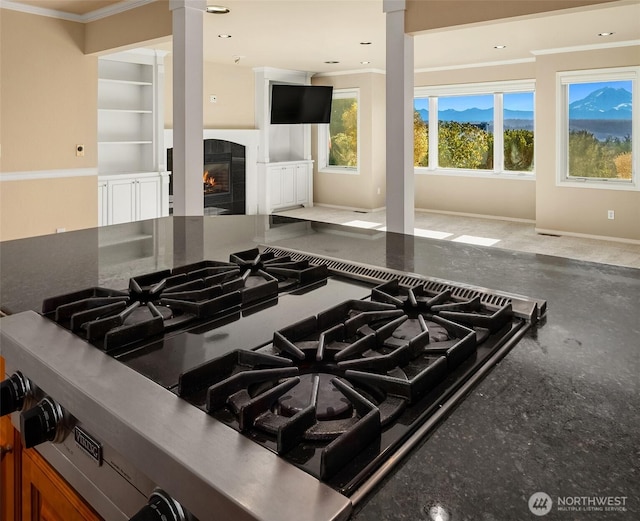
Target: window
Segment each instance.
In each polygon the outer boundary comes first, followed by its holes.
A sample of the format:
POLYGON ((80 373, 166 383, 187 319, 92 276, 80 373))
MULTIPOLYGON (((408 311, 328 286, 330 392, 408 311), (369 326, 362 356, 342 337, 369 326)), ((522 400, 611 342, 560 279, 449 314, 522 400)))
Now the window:
POLYGON ((498 83, 417 88, 414 103, 414 166, 432 171, 474 174, 532 174, 534 151, 534 102, 533 81, 515 81, 498 83), (429 133, 429 128, 437 128, 437 133, 429 133))
POLYGON ((638 111, 636 106, 638 68, 618 68, 598 71, 575 71, 568 73, 559 73, 559 115, 558 174, 560 183, 573 183, 595 187, 626 189, 638 187, 634 174, 637 169, 638 136, 633 131, 638 111))
POLYGON ((493 95, 478 95, 476 96, 462 96, 442 97, 438 98, 438 165, 443 168, 472 169, 480 169, 489 170, 493 168, 493 128, 494 124, 493 95))
POLYGON ((359 159, 359 93, 357 89, 348 90, 334 90, 333 95, 330 125, 319 126, 319 144, 318 148, 319 156, 319 166, 322 171, 327 171, 349 173, 358 173, 359 159))
POLYGON ((520 92, 503 94, 503 143, 504 171, 513 171, 532 172, 534 165, 534 92, 520 92))

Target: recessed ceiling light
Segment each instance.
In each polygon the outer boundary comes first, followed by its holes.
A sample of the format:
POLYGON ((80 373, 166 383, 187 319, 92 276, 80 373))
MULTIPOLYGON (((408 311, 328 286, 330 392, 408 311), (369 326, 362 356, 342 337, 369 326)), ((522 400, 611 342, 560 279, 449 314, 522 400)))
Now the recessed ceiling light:
POLYGON ((206 11, 207 13, 218 14, 226 14, 230 12, 230 9, 226 7, 217 5, 209 5, 211 6, 207 6, 206 11))
POLYGON ((600 32, 602 33, 598 33, 598 36, 604 37, 606 36, 610 36, 614 34, 613 32, 600 32))
POLYGON ((337 64, 341 62, 337 61, 326 61, 323 63, 328 64, 337 64))
POLYGON ((370 45, 373 43, 369 41, 363 41, 359 43, 361 44, 359 45, 370 45))
POLYGON ((370 64, 370 61, 361 61, 360 63, 364 65, 366 64, 370 64))
POLYGON ((495 45, 494 48, 497 49, 502 49, 506 48, 506 45, 495 45))
POLYGON ((219 34, 218 37, 221 38, 226 39, 231 38, 231 35, 227 34, 219 34))

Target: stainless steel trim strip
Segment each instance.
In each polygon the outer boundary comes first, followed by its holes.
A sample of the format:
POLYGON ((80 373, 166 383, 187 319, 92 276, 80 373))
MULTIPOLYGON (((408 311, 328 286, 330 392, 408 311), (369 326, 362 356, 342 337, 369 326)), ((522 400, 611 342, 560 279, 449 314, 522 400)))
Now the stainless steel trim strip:
POLYGON ((325 264, 331 273, 378 284, 397 278, 401 284, 414 285, 427 283, 427 288, 434 291, 451 290, 454 296, 463 299, 470 299, 480 295, 482 303, 491 308, 498 308, 510 300, 512 304, 514 315, 531 322, 535 322, 545 315, 547 304, 545 300, 495 290, 418 274, 408 273, 385 268, 379 267, 317 255, 313 255, 287 248, 265 246, 261 246, 265 252, 270 252, 276 255, 289 255, 295 260, 306 260, 314 264, 325 264))

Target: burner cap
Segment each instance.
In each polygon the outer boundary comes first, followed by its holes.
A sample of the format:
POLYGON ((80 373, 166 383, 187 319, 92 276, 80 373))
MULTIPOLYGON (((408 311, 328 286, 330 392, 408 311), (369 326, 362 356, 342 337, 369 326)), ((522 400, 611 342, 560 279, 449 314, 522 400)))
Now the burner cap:
POLYGON ((307 374, 299 376, 300 382, 294 388, 279 399, 280 413, 286 416, 292 416, 310 405, 313 386, 314 376, 319 376, 319 384, 316 409, 316 418, 319 420, 327 420, 347 418, 352 415, 353 408, 347 399, 330 381, 336 376, 329 374, 321 373, 319 374, 307 374))

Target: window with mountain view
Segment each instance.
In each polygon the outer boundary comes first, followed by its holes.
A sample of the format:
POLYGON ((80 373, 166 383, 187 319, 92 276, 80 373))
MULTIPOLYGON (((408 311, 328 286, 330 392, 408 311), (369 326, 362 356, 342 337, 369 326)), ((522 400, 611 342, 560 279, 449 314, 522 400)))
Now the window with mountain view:
POLYGON ((499 174, 506 173, 511 174, 534 173, 534 101, 533 82, 524 81, 484 84, 431 87, 417 87, 414 102, 414 166, 433 171, 440 169, 499 174), (437 136, 429 135, 429 128, 437 128, 437 136))
POLYGON ((562 178, 568 181, 574 180, 598 182, 607 181, 622 184, 633 182, 634 144, 638 137, 633 134, 634 123, 633 118, 634 93, 637 88, 637 67, 603 71, 583 71, 559 74, 563 95, 562 127, 563 141, 561 146, 563 162, 560 169, 564 174, 562 178))
POLYGON ((596 82, 568 84, 569 112, 569 176, 631 179, 632 93, 632 81, 617 81, 613 82, 596 82))

